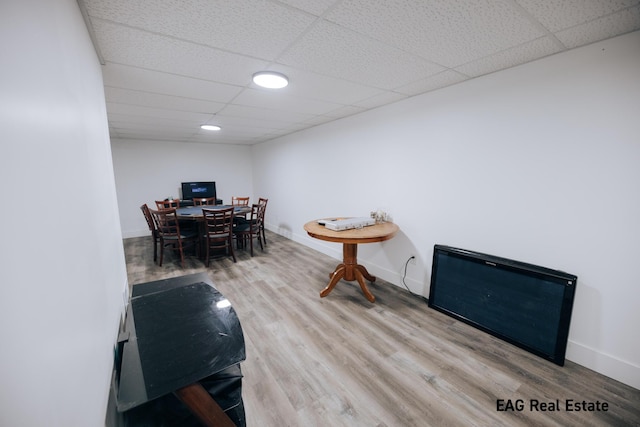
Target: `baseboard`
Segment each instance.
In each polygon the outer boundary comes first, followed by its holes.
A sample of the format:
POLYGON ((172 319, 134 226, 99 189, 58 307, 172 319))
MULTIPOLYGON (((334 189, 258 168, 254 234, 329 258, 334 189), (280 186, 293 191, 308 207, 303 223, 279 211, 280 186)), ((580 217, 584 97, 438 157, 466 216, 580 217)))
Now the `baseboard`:
POLYGON ((610 355, 605 354, 597 350, 581 344, 569 340, 566 353, 566 359, 630 386, 640 390, 640 367, 610 355))
MULTIPOLYGON (((359 258, 358 262, 365 266, 372 275, 401 288, 409 291, 413 293, 424 297, 428 297, 428 285, 418 280, 405 276, 403 284, 403 272, 390 270, 368 262, 364 259, 359 258)), ((296 242, 312 248, 337 260, 342 260, 342 245, 337 245, 333 243, 324 242, 319 240, 311 240, 306 236, 294 234, 291 236, 284 236, 296 242)))
POLYGON ((275 230, 276 233, 283 235, 283 236, 303 245, 311 248, 320 252, 337 260, 342 260, 342 244, 331 244, 328 242, 324 243, 323 241, 311 238, 305 235, 301 235, 296 233, 292 233, 288 235, 281 232, 281 230, 275 230))
MULTIPOLYGON (((584 345, 569 340, 567 347, 566 359, 620 382, 640 390, 640 367, 633 364, 584 345)), ((329 245, 322 242, 297 233, 289 233, 286 237, 334 258, 338 261, 342 259, 342 247, 338 245, 329 245)), ((397 286, 404 288, 402 281, 402 275, 397 272, 368 263, 363 259, 358 260, 368 269, 371 274, 397 286)), ((411 291, 424 297, 428 297, 428 284, 409 278, 405 278, 405 282, 411 291)), ((280 235, 279 230, 273 230, 280 235)))
POLYGON ((125 231, 122 232, 122 237, 125 238, 132 238, 148 236, 152 235, 148 228, 144 228, 146 229, 135 230, 125 231))

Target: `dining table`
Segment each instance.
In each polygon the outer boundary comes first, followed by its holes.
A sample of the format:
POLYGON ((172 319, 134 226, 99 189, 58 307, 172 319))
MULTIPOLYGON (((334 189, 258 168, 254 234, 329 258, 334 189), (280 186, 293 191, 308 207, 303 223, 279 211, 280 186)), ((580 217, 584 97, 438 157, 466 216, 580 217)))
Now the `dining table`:
MULTIPOLYGON (((197 206, 190 206, 178 207, 176 210, 176 214, 179 219, 203 220, 203 213, 202 209, 220 210, 232 207, 232 205, 201 205, 197 206)), ((234 206, 234 216, 244 217, 251 212, 251 206, 234 206)))
POLYGON ((214 210, 220 210, 232 207, 234 208, 234 226, 240 222, 246 220, 246 216, 251 213, 251 206, 215 205, 199 205, 197 206, 185 206, 176 208, 176 215, 181 224, 181 230, 185 223, 195 226, 195 229, 200 237, 200 244, 202 248, 206 242, 206 228, 204 220, 203 208, 214 210))

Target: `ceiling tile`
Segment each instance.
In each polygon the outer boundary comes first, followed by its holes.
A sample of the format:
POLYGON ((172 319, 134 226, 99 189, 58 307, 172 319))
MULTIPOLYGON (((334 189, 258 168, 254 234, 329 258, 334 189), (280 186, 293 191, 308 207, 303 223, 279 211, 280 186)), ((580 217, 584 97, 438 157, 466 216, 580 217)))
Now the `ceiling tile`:
POLYGON ((290 83, 286 91, 300 97, 314 99, 339 104, 351 104, 359 100, 371 97, 382 92, 380 89, 358 83, 320 74, 310 71, 303 70, 280 65, 277 70, 288 76, 290 83))
POLYGON ((165 73, 160 71, 148 70, 119 64, 107 63, 103 68, 103 76, 105 87, 124 88, 143 92, 156 93, 224 103, 229 102, 239 94, 242 89, 240 86, 223 84, 194 78, 165 73))
POLYGON ((169 37, 121 26, 104 21, 98 21, 94 26, 99 39, 102 54, 106 61, 169 73, 223 83, 243 86, 249 83, 254 72, 265 67, 267 62, 197 44, 189 43, 169 37))
POLYGON ((463 65, 456 68, 456 71, 471 77, 475 77, 503 69, 512 67, 544 57, 559 52, 560 49, 554 41, 548 37, 543 37, 510 49, 508 49, 463 65))
POLYGON ((246 89, 234 100, 234 104, 261 108, 309 114, 324 114, 341 106, 338 104, 325 102, 308 98, 294 96, 290 96, 285 92, 280 92, 275 93, 269 90, 251 89, 246 89))
POLYGON ((390 0, 345 0, 327 14, 326 19, 388 44, 415 54, 447 67, 454 67, 503 50, 539 37, 545 34, 525 16, 520 12, 520 8, 511 0, 438 0, 424 1, 390 0))
POLYGON ((194 130, 198 130, 201 121, 197 120, 192 120, 168 119, 160 117, 140 116, 135 116, 124 113, 110 113, 109 118, 109 125, 117 127, 124 127, 133 128, 141 130, 145 128, 152 130, 160 128, 164 128, 179 129, 188 134, 192 133, 194 130))
POLYGON ((335 118, 340 118, 345 117, 359 113, 365 111, 366 109, 362 107, 352 106, 344 106, 337 109, 328 112, 323 115, 325 116, 335 118))
POLYGON ((568 48, 573 48, 622 34, 640 29, 640 5, 593 21, 558 32, 554 35, 568 48))
POLYGON ((640 0, 193 0, 76 0, 89 14, 88 26, 101 59, 111 137, 214 143, 253 144, 391 103, 559 52, 640 29, 640 0), (282 91, 261 90, 250 81, 256 71, 269 69, 289 75, 290 85, 282 91), (222 123, 223 133, 202 133, 200 123, 222 123))
POLYGON ((546 28, 551 32, 555 32, 588 22, 601 17, 606 16, 632 6, 638 5, 640 0, 547 0, 543 1, 537 0, 517 0, 519 4, 523 7, 546 28))
POLYGON ((439 72, 445 68, 410 54, 405 51, 379 43, 369 37, 362 35, 326 21, 320 21, 278 60, 283 64, 382 89, 391 89, 439 72))
POLYGON ((140 131, 129 129, 122 129, 116 128, 112 129, 119 134, 121 138, 132 139, 149 139, 153 140, 174 141, 178 138, 183 138, 183 133, 179 131, 173 131, 165 129, 157 129, 153 130, 145 129, 140 131))
POLYGON ((287 4, 296 8, 313 14, 319 16, 326 12, 334 3, 339 3, 339 1, 333 0, 279 0, 283 3, 287 4))
POLYGON ((234 128, 230 127, 228 128, 224 128, 218 132, 207 132, 203 131, 195 133, 190 137, 191 141, 211 142, 220 143, 228 143, 232 142, 236 143, 242 141, 253 140, 261 138, 266 135, 280 134, 277 130, 262 128, 252 128, 242 127, 234 128))
POLYGON ((126 104, 119 104, 107 102, 107 108, 114 114, 121 114, 135 116, 141 116, 161 118, 184 120, 203 122, 209 119, 212 114, 208 113, 200 113, 165 109, 126 104))
POLYGON ((165 0, 154 0, 152 7, 149 1, 141 0, 112 0, 108 2, 101 0, 86 0, 87 8, 91 16, 158 34, 162 34, 185 41, 235 52, 245 55, 272 60, 305 30, 316 18, 309 14, 271 1, 257 0, 193 0, 187 1, 165 0))
POLYGON ((240 137, 236 137, 228 135, 203 135, 197 134, 192 136, 189 140, 184 142, 196 143, 217 144, 249 145, 255 144, 255 138, 240 137))
POLYGON ((200 131, 199 126, 204 121, 196 119, 163 118, 156 116, 146 116, 129 114, 125 109, 118 113, 110 113, 109 118, 109 125, 110 129, 115 129, 120 134, 126 133, 133 134, 133 133, 140 134, 148 133, 150 135, 158 135, 156 134, 171 135, 176 141, 181 141, 200 131))
MULTIPOLYGON (((291 125, 291 129, 300 130, 307 128, 330 122, 336 120, 336 118, 322 115, 317 115, 319 116, 314 116, 308 120, 307 120, 291 125)), ((282 130, 287 131, 287 127, 282 130)))
POLYGON ((224 107, 225 103, 219 103, 183 97, 173 96, 127 89, 109 87, 105 87, 105 95, 107 102, 121 104, 125 104, 142 106, 181 111, 195 112, 212 114, 217 112, 224 107))
POLYGON ((284 112, 269 108, 262 108, 240 105, 228 105, 219 115, 225 116, 244 117, 248 119, 259 119, 268 120, 274 122, 301 122, 307 120, 315 116, 313 114, 303 113, 296 111, 290 111, 284 112))
POLYGON ((410 84, 395 89, 395 91, 406 95, 411 96, 427 92, 455 84, 459 83, 469 78, 468 76, 453 70, 446 70, 442 72, 410 84))
POLYGON ((172 130, 178 132, 182 132, 189 131, 189 133, 194 133, 197 129, 191 124, 185 126, 184 122, 175 120, 167 121, 162 121, 156 118, 145 117, 135 118, 126 117, 122 115, 114 115, 114 118, 110 122, 110 127, 120 129, 134 131, 142 131, 150 129, 155 129, 156 131, 159 129, 172 130))
POLYGON ((222 128, 223 133, 227 134, 229 131, 233 131, 245 129, 260 129, 266 131, 272 131, 284 128, 291 125, 292 121, 273 121, 261 119, 249 119, 245 117, 239 117, 224 115, 217 115, 210 121, 214 122, 222 128))
POLYGON ((379 95, 374 96, 370 98, 365 99, 354 104, 365 109, 370 109, 378 107, 398 101, 407 98, 407 96, 401 93, 388 91, 389 92, 384 92, 379 95))

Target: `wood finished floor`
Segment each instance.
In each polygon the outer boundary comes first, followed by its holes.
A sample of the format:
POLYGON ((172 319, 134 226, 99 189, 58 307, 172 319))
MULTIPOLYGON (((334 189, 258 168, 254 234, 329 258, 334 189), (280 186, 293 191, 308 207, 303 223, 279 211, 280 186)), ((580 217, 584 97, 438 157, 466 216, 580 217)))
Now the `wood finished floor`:
POLYGON ((369 287, 378 300, 372 304, 366 300, 355 283, 341 281, 327 298, 318 297, 338 262, 330 257, 268 231, 268 244, 263 253, 258 247, 253 258, 245 251, 237 251, 237 264, 228 259, 213 261, 208 269, 197 257, 188 256, 184 270, 172 253, 168 255, 162 268, 153 263, 151 237, 125 239, 124 244, 130 285, 158 279, 206 271, 216 286, 232 303, 240 319, 245 336, 247 359, 243 364, 243 394, 248 427, 322 426, 640 426, 640 391, 568 361, 562 368, 428 308, 424 301, 393 285, 380 280, 369 287), (607 412, 565 411, 566 400, 608 403, 607 412), (498 399, 524 402, 522 411, 497 411, 498 399), (556 411, 531 410, 531 402, 560 402, 556 411))

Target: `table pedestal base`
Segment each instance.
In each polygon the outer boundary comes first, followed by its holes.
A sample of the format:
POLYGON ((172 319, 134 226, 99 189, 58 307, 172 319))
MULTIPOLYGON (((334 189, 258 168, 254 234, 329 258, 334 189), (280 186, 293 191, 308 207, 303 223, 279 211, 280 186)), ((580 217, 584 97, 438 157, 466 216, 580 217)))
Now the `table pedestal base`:
POLYGON ((364 266, 357 264, 357 244, 343 243, 343 263, 339 264, 330 276, 330 281, 326 288, 319 293, 321 297, 327 296, 341 279, 348 281, 352 281, 357 280, 366 298, 371 302, 375 302, 375 296, 369 290, 364 279, 373 282, 377 279, 369 273, 364 266))

